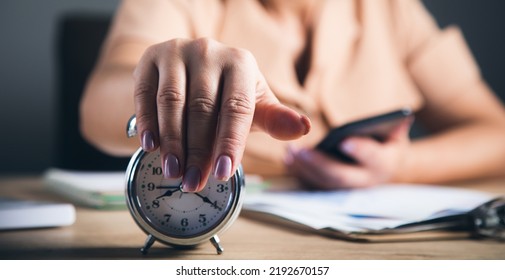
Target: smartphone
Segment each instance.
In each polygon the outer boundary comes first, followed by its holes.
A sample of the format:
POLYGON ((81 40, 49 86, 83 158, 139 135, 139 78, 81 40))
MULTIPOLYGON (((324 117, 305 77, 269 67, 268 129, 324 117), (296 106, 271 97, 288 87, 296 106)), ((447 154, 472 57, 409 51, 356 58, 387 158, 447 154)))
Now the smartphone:
POLYGON ((354 160, 340 151, 340 143, 346 138, 352 136, 362 136, 369 137, 381 142, 385 141, 393 130, 403 121, 407 118, 411 117, 414 114, 410 108, 404 108, 376 116, 352 122, 336 128, 333 128, 321 142, 315 148, 341 161, 349 163, 354 163, 354 160))

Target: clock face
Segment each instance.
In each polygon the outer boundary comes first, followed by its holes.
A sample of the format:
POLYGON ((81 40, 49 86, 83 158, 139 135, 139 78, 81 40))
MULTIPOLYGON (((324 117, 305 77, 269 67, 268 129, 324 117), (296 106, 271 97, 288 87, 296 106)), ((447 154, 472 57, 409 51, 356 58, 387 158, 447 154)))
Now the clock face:
POLYGON ((130 207, 134 207, 137 214, 137 219, 142 219, 141 223, 165 236, 182 239, 187 238, 192 238, 203 235, 212 231, 228 218, 233 208, 238 189, 233 178, 228 181, 220 181, 210 178, 204 190, 198 193, 185 193, 180 190, 181 179, 165 179, 162 174, 160 155, 158 151, 150 153, 140 152, 136 165, 129 172, 134 172, 133 179, 129 184, 128 191, 130 207))

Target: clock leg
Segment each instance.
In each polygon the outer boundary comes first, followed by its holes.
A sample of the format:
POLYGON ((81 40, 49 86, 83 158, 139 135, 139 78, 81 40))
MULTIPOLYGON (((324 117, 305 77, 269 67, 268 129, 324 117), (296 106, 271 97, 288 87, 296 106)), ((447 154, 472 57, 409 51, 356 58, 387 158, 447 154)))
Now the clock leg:
POLYGON ((216 248, 217 252, 217 254, 222 254, 224 250, 222 246, 220 244, 219 236, 215 235, 210 239, 210 241, 215 248, 216 248))
POLYGON ((145 242, 144 247, 140 250, 143 255, 145 255, 147 254, 149 249, 153 244, 155 242, 155 238, 151 235, 148 235, 148 236, 145 242))

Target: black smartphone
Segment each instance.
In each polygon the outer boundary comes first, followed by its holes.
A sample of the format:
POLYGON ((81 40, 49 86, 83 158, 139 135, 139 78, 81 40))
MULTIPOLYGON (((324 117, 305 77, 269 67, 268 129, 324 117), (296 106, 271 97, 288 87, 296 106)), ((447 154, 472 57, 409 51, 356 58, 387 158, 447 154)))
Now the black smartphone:
POLYGON ((385 141, 392 131, 395 128, 403 121, 413 115, 411 108, 404 108, 376 116, 352 122, 336 128, 333 128, 321 142, 315 148, 341 161, 350 163, 354 163, 354 160, 340 151, 340 143, 346 138, 352 136, 363 136, 370 137, 381 142, 385 141))

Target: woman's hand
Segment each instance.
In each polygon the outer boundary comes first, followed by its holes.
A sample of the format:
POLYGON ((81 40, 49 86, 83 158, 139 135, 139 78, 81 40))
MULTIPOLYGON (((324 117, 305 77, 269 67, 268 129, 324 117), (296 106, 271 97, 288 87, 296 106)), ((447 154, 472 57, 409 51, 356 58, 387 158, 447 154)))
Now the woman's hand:
POLYGON ((162 160, 163 173, 166 178, 175 178, 183 176, 183 190, 191 192, 200 191, 205 185, 210 174, 221 180, 226 180, 232 175, 240 163, 248 135, 252 127, 264 131, 275 138, 283 140, 297 139, 310 131, 310 122, 306 116, 302 116, 281 104, 271 91, 259 70, 255 59, 251 53, 243 49, 231 48, 210 39, 174 39, 148 48, 134 71, 134 96, 137 124, 142 148, 146 151, 153 151, 159 147, 162 160))
POLYGON ((311 149, 306 149, 294 150, 291 146, 288 150, 288 154, 285 160, 286 167, 292 174, 300 178, 303 182, 315 187, 324 189, 351 188, 367 187, 386 182, 401 181, 403 167, 407 164, 406 159, 410 143, 408 133, 412 120, 405 120, 391 133, 385 142, 379 142, 371 138, 363 137, 350 137, 346 139, 341 143, 340 148, 342 152, 354 159, 357 163, 351 164, 341 162, 319 151, 311 149))

